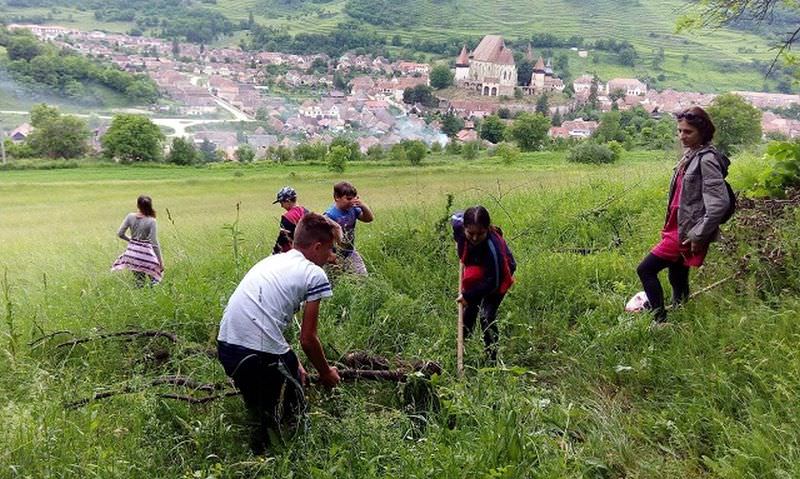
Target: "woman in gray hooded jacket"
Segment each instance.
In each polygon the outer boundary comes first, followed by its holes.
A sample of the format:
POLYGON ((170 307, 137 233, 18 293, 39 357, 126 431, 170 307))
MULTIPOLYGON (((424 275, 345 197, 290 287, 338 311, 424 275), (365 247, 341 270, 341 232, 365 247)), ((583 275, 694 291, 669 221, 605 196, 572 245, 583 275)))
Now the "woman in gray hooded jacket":
POLYGON ((710 144, 716 129, 708 115, 702 108, 694 106, 678 114, 678 136, 685 150, 674 171, 670 185, 665 223, 661 233, 661 240, 636 268, 657 323, 666 321, 663 292, 657 273, 668 268, 668 277, 673 290, 672 302, 675 307, 689 298, 689 268, 702 266, 710 243, 718 238, 720 225, 729 209, 731 200, 725 181, 730 161, 710 144))

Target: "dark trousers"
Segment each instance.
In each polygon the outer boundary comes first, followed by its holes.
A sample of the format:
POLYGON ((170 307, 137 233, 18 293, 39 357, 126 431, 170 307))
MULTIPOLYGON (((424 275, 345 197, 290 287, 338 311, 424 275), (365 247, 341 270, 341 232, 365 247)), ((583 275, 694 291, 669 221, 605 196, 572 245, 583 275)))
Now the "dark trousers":
POLYGON ((499 335, 499 331, 496 318, 499 306, 505 295, 492 293, 473 303, 469 303, 464 310, 464 336, 467 337, 471 334, 475 327, 476 320, 480 311, 480 319, 486 354, 489 359, 496 360, 497 354, 497 344, 499 335))
POLYGON ((293 427, 304 412, 306 405, 299 374, 299 360, 292 350, 280 355, 270 354, 223 342, 218 340, 218 355, 227 375, 233 379, 235 385, 242 395, 250 417, 250 422, 253 427, 251 445, 255 452, 261 452, 271 443, 271 435, 280 435, 283 426, 293 427))
POLYGON ((672 305, 676 306, 686 301, 689 297, 689 267, 684 265, 681 259, 672 263, 651 253, 638 265, 637 272, 649 301, 650 307, 654 314, 656 321, 666 321, 666 311, 664 307, 664 293, 657 274, 664 269, 668 269, 668 277, 672 290, 672 305))

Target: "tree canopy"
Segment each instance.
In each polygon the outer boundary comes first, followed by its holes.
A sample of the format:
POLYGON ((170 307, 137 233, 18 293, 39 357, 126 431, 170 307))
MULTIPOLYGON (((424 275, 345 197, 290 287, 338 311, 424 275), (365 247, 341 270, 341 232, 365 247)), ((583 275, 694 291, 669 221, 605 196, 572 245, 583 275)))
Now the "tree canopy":
POLYGON ((551 124, 549 118, 539 113, 532 114, 528 113, 521 113, 514 121, 509 129, 509 133, 523 151, 532 151, 540 149, 548 139, 548 133, 551 124))
POLYGON ((88 141, 90 133, 84 120, 71 115, 61 115, 58 109, 43 104, 32 107, 31 114, 31 124, 34 128, 26 141, 34 155, 52 158, 76 158, 84 155, 88 150, 88 141))
POLYGON ((714 143, 716 147, 727 154, 735 152, 738 148, 754 144, 761 140, 761 122, 762 112, 750 104, 741 96, 731 93, 726 93, 715 98, 707 110, 716 128, 716 133, 714 137, 714 143))
POLYGON ((124 162, 159 161, 162 157, 162 143, 166 138, 157 126, 148 118, 142 115, 128 114, 119 114, 114 117, 109 128, 101 140, 104 155, 110 159, 117 159, 124 162))

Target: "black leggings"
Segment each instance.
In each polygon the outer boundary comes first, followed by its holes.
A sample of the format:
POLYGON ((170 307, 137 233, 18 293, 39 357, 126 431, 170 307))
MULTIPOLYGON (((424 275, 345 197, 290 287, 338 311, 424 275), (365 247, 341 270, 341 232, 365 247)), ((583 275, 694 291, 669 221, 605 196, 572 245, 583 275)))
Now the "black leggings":
POLYGON ((497 354, 497 345, 499 333, 496 319, 498 308, 505 295, 497 294, 489 294, 477 302, 468 304, 464 310, 464 336, 468 337, 474 329, 477 317, 480 309, 480 318, 486 354, 490 360, 496 360, 497 354))
POLYGON ((686 301, 689 296, 689 267, 684 265, 681 260, 670 262, 651 253, 638 265, 637 272, 649 301, 650 308, 653 312, 657 321, 666 321, 666 311, 664 307, 664 296, 662 287, 657 274, 664 269, 668 269, 668 278, 673 291, 672 298, 672 305, 676 306, 686 301))

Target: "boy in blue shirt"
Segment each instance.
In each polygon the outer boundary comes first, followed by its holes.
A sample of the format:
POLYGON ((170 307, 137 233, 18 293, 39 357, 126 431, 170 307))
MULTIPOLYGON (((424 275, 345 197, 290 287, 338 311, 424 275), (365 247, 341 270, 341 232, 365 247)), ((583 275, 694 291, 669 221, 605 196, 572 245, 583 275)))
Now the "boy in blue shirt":
POLYGON ((367 223, 374 221, 374 216, 370 208, 359 198, 356 188, 348 182, 341 182, 334 185, 333 192, 334 204, 323 214, 337 223, 342 228, 342 240, 338 249, 337 253, 342 262, 343 269, 358 275, 367 276, 367 271, 363 259, 355 248, 355 228, 357 220, 367 223))

